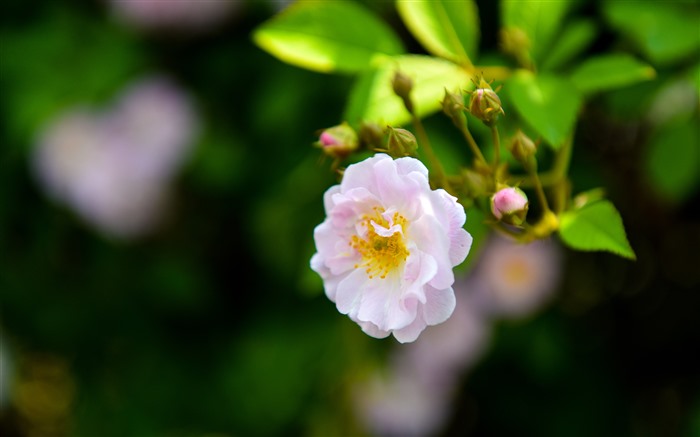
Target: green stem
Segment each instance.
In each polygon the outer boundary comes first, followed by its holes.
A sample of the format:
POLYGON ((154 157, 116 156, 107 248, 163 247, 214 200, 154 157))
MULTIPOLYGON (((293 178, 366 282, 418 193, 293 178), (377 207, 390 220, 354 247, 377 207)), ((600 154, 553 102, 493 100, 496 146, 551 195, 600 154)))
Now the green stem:
POLYGON ((469 146, 476 159, 480 161, 486 165, 486 160, 473 137, 466 124, 461 124, 460 122, 459 128, 461 132, 469 146))
POLYGON ((435 154, 423 125, 419 117, 412 113, 412 121, 419 141, 426 153, 427 157, 432 169, 436 175, 436 178, 440 187, 444 188, 446 191, 451 192, 450 185, 443 167, 441 163, 435 154))
MULTIPOLYGON (((539 182, 544 186, 552 186, 560 183, 561 180, 567 175, 571 159, 573 142, 571 137, 563 143, 561 148, 557 152, 552 168, 549 170, 538 174, 539 182)), ((531 174, 526 177, 514 177, 509 180, 510 184, 520 183, 521 188, 534 188, 536 183, 531 174)))
POLYGON ((498 130, 495 124, 490 126, 493 140, 494 153, 495 151, 494 160, 494 166, 493 164, 494 169, 497 168, 500 162, 500 139, 498 130))
POLYGON ((542 184, 537 173, 533 172, 531 175, 534 181, 534 187, 539 201, 542 206, 545 213, 550 212, 550 210, 546 196, 544 192, 542 184))
POLYGON ((571 159, 573 144, 573 132, 562 145, 555 158, 555 161, 552 170, 552 177, 553 179, 551 183, 556 183, 567 175, 571 159))

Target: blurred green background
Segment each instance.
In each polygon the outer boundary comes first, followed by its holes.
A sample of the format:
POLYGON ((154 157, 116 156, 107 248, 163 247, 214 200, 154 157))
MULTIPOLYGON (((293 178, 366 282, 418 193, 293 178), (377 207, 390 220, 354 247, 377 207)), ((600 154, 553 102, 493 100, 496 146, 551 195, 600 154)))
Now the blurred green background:
MULTIPOLYGON (((282 63, 253 45, 249 33, 285 5, 279 2, 239 1, 204 29, 138 27, 116 14, 109 1, 79 1, 67 4, 10 0, 1 5, 0 50, 0 339, 1 345, 0 436, 128 436, 369 435, 357 417, 352 398, 357 382, 400 346, 392 339, 378 340, 367 337, 323 295, 321 282, 307 266, 313 251, 312 229, 323 220, 322 193, 337 180, 313 144, 319 129, 338 124, 353 78, 312 73, 282 63), (126 85, 154 73, 166 75, 192 97, 201 124, 191 156, 171 182, 168 214, 155 230, 140 238, 115 238, 98 231, 63 203, 50 200, 32 171, 32 155, 43 128, 62 112, 82 104, 106 109, 126 85)), ((669 59, 644 51, 644 40, 602 13, 604 2, 585 2, 575 13, 595 21, 598 33, 588 53, 621 49, 640 54, 657 69, 657 79, 590 99, 579 121, 571 174, 576 192, 603 186, 619 209, 639 261, 629 262, 609 254, 565 252, 563 280, 552 303, 530 318, 496 322, 489 347, 476 365, 461 377, 447 420, 437 435, 638 436, 700 435, 700 255, 700 139, 697 49, 669 59)), ((483 1, 480 6, 483 53, 497 50, 497 4, 483 1)), ((420 50, 399 22, 392 2, 362 2, 396 29, 411 50, 420 50)), ((438 130, 449 124, 435 115, 427 123, 438 130)), ((699 30, 692 29, 681 37, 700 39, 699 30)), ((682 4, 697 13, 697 2, 682 4)))

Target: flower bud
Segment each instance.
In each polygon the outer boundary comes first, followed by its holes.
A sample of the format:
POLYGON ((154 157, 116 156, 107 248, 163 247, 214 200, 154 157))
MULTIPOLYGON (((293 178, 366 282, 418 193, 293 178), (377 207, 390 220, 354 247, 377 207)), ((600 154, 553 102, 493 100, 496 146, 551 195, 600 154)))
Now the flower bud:
POLYGON ((374 150, 382 148, 384 144, 385 131, 375 123, 367 122, 363 122, 360 127, 359 136, 362 145, 370 150, 374 150))
POLYGON ((390 155, 394 157, 402 157, 415 155, 418 146, 415 136, 409 131, 405 129, 389 127, 388 150, 390 155))
POLYGON ((335 126, 324 130, 321 134, 318 141, 314 145, 321 148, 324 153, 334 158, 345 158, 359 147, 358 136, 354 130, 345 122, 340 125, 335 126))
POLYGON ((512 140, 508 147, 513 157, 521 163, 525 163, 536 154, 537 148, 534 142, 520 130, 518 130, 512 140))
POLYGON ((525 31, 517 27, 502 28, 499 34, 500 38, 500 45, 503 52, 518 57, 525 55, 531 49, 531 43, 529 38, 525 31))
POLYGON ((499 115, 504 114, 500 99, 497 94, 485 80, 481 77, 480 82, 475 90, 471 92, 471 96, 469 106, 469 110, 472 115, 481 120, 487 125, 493 125, 497 120, 499 115))
POLYGON ((499 220, 505 223, 518 226, 524 222, 529 206, 528 200, 526 194, 520 189, 516 187, 507 187, 496 192, 491 198, 491 209, 494 216, 499 220))
POLYGON ((463 112, 465 109, 463 97, 459 94, 452 93, 445 89, 445 94, 441 103, 443 111, 453 122, 459 129, 466 124, 466 118, 463 112))
POLYGON ((394 93, 402 99, 405 106, 409 113, 413 113, 413 105, 410 96, 411 91, 413 87, 413 80, 409 77, 401 72, 397 70, 394 75, 392 82, 392 86, 394 93))

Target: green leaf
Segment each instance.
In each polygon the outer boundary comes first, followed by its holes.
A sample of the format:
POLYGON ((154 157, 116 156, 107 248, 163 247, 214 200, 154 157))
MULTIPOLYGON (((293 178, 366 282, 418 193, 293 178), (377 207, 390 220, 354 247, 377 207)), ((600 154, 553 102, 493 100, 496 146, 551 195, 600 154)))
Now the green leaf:
POLYGON ((575 1, 542 1, 520 0, 501 1, 501 14, 504 27, 521 29, 528 37, 530 45, 530 55, 536 62, 540 62, 545 56, 551 47, 552 41, 570 7, 574 5, 575 1))
POLYGON ((445 0, 421 1, 399 0, 396 5, 400 15, 407 27, 420 43, 431 53, 437 56, 454 61, 462 65, 471 66, 470 58, 475 59, 479 36, 479 26, 478 11, 476 5, 473 1, 462 1, 458 2, 445 0))
POLYGON ((597 25, 591 20, 579 20, 568 24, 559 37, 552 48, 547 54, 540 68, 544 71, 556 69, 564 65, 576 57, 591 44, 597 33, 597 25))
POLYGON ((699 99, 700 97, 700 63, 698 63, 690 69, 687 75, 687 76, 693 84, 695 86, 697 93, 699 99))
POLYGON ((669 64, 680 60, 697 52, 700 48, 700 40, 698 28, 700 21, 700 10, 696 5, 671 2, 650 1, 646 2, 638 1, 633 2, 613 1, 603 2, 603 12, 609 23, 638 46, 648 59, 657 64, 669 64))
POLYGON ((588 59, 575 69, 570 78, 579 90, 585 94, 587 94, 619 88, 642 81, 653 79, 656 75, 655 70, 650 66, 626 54, 606 54, 588 59))
POLYGON ((573 249, 584 251, 607 251, 629 259, 635 260, 636 256, 627 239, 622 220, 617 210, 612 203, 606 200, 588 204, 581 209, 568 211, 560 215, 560 227, 559 231, 562 241, 573 249))
POLYGON ((258 46, 285 62, 304 68, 321 72, 357 72, 369 68, 373 60, 384 55, 391 55, 403 53, 404 49, 399 39, 389 27, 370 12, 357 4, 345 1, 309 2, 296 3, 260 26, 253 32, 253 40, 258 46))
POLYGON ((391 83, 394 73, 398 70, 410 77, 414 83, 411 95, 418 115, 422 117, 430 114, 438 110, 446 88, 453 91, 469 86, 471 76, 462 68, 451 62, 426 56, 414 55, 402 55, 387 60, 361 76, 351 92, 344 116, 347 121, 354 124, 363 121, 369 121, 384 125, 400 125, 410 121, 410 114, 406 111, 400 98, 394 94, 391 83))
POLYGON ((679 202, 688 198, 700 184, 700 132, 697 126, 697 118, 689 120, 684 120, 679 123, 674 123, 666 126, 655 134, 650 143, 645 158, 645 166, 651 181, 651 186, 662 195, 673 202, 679 202))
POLYGON ((512 76, 503 86, 520 116, 532 126, 553 148, 558 149, 561 145, 572 132, 582 100, 576 88, 568 81, 552 75, 544 75, 536 76, 528 71, 521 70, 512 76))

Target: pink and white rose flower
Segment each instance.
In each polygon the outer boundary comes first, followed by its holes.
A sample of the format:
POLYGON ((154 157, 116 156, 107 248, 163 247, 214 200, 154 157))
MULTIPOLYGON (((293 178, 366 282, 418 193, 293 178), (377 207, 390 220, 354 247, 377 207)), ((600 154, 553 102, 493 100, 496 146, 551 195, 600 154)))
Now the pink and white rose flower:
POLYGON ((311 258, 311 266, 323 279, 326 294, 341 313, 346 314, 370 336, 383 338, 391 334, 401 343, 414 341, 427 326, 439 324, 448 319, 455 307, 453 267, 464 261, 471 246, 472 238, 463 227, 466 217, 463 207, 443 189, 431 190, 428 180, 428 170, 419 160, 412 158, 393 159, 386 154, 379 154, 348 167, 341 183, 328 189, 323 198, 327 217, 314 231, 317 253, 311 258))

